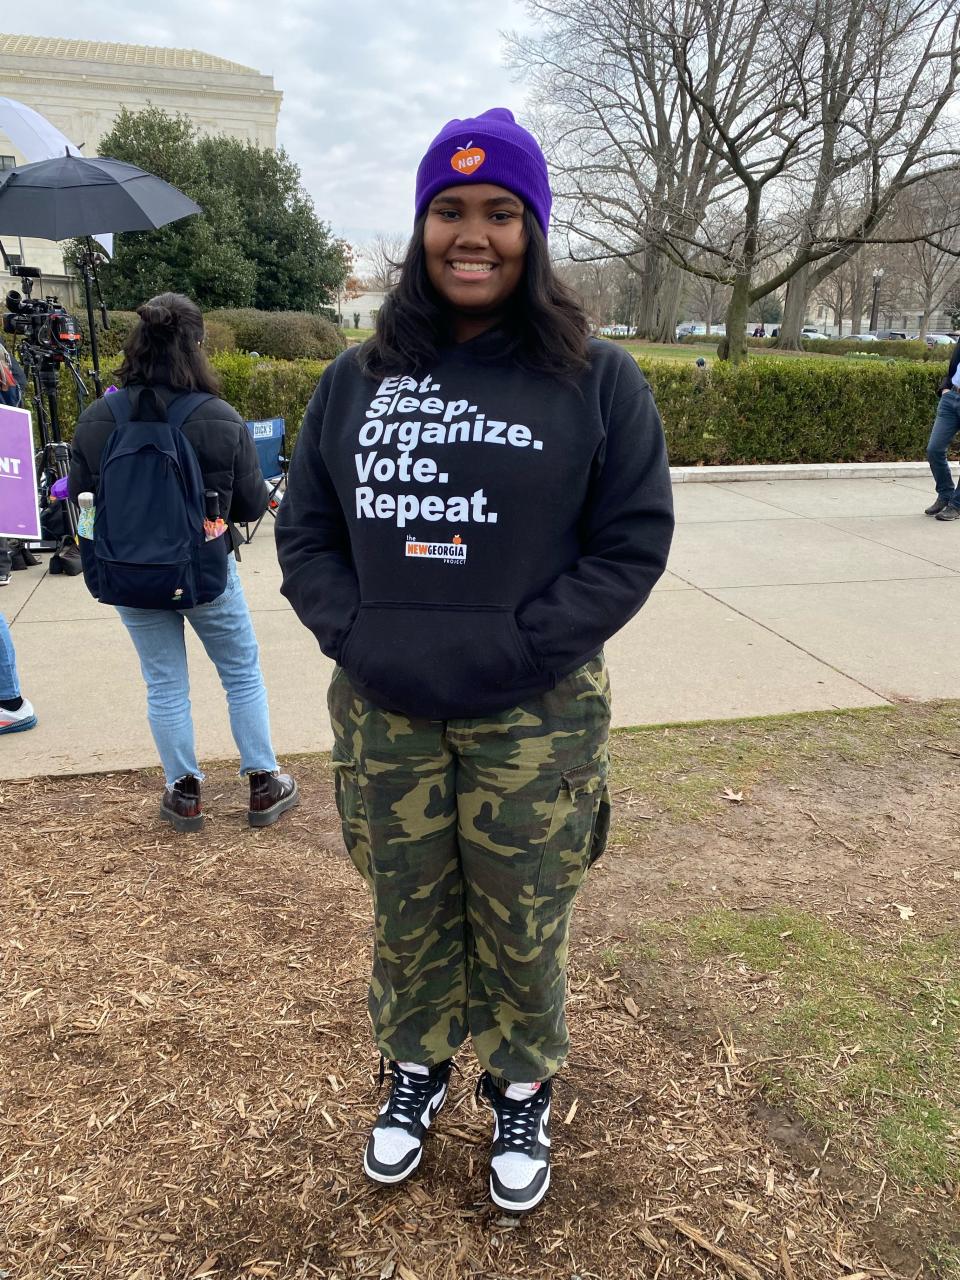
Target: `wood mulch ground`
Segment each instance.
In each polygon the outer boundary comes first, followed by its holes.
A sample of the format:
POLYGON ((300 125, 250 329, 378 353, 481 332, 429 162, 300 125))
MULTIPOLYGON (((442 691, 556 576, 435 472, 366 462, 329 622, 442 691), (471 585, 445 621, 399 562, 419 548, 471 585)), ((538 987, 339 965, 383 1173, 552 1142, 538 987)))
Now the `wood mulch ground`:
POLYGON ((764 1104, 749 1055, 722 1025, 707 985, 682 954, 610 969, 610 947, 643 936, 644 925, 721 903, 748 909, 776 902, 888 928, 890 903, 910 884, 919 918, 960 919, 953 900, 924 887, 959 861, 957 759, 931 754, 910 771, 831 770, 799 792, 771 783, 695 822, 645 815, 597 867, 582 897, 570 967, 570 1019, 574 1050, 555 1092, 554 1186, 543 1208, 521 1221, 500 1214, 486 1197, 487 1113, 473 1101, 476 1062, 468 1050, 418 1176, 398 1190, 373 1187, 362 1174, 358 1157, 377 1104, 376 1067, 364 1012, 370 917, 365 891, 342 851, 326 761, 300 761, 303 805, 266 832, 245 827, 241 784, 226 768, 213 770, 205 787, 207 828, 180 838, 156 820, 157 776, 139 773, 0 784, 0 1277, 18 1280, 193 1280, 241 1277, 408 1280, 622 1280, 733 1276, 746 1280, 933 1275, 912 1222, 930 1219, 891 1190, 887 1197, 840 1155, 821 1160, 818 1139, 764 1104), (881 854, 872 859, 860 838, 872 824, 881 854))

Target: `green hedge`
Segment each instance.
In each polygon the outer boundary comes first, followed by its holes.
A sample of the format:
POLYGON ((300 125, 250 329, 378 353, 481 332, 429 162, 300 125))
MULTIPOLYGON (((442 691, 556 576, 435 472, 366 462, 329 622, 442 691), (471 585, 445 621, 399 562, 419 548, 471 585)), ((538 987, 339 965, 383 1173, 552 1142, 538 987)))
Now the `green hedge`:
POLYGON ((288 445, 296 438, 307 405, 328 362, 303 360, 295 362, 264 360, 242 354, 224 354, 211 357, 211 362, 221 378, 223 397, 247 420, 281 416, 286 420, 288 445))
POLYGON ((269 312, 252 309, 218 309, 206 313, 205 318, 208 324, 226 325, 235 335, 235 347, 241 351, 257 353, 261 356, 286 360, 313 359, 330 360, 345 349, 346 341, 340 329, 323 315, 297 311, 269 312))
POLYGON ((856 365, 794 357, 751 362, 735 366, 717 361, 705 370, 683 362, 640 358, 638 362, 651 384, 665 426, 671 462, 676 465, 922 460, 935 409, 938 388, 946 373, 946 364, 904 362, 856 365))
MULTIPOLYGON (((691 363, 640 356, 638 363, 650 382, 665 425, 671 461, 676 465, 922 460, 940 385, 946 373, 946 363, 896 362, 853 364, 796 357, 749 362, 736 366, 716 361, 704 370, 691 363)), ((210 358, 222 381, 223 395, 246 420, 280 416, 286 420, 288 443, 294 442, 307 404, 327 362, 265 360, 237 353, 222 353, 210 358)), ((76 401, 69 383, 62 377, 63 417, 68 437, 76 414, 76 401)))
MULTIPOLYGON (((891 340, 868 342, 855 342, 848 338, 832 339, 801 340, 801 348, 805 353, 849 356, 864 355, 942 363, 944 348, 929 347, 925 342, 905 340, 891 340)), ((708 339, 705 335, 685 335, 677 341, 682 345, 717 345, 721 338, 713 333, 708 339)), ((777 338, 755 338, 748 336, 746 340, 748 348, 776 349, 777 338)))
POLYGON ((931 361, 938 362, 943 360, 942 352, 927 346, 926 342, 905 340, 885 340, 865 343, 853 341, 849 339, 822 339, 812 341, 804 340, 801 344, 803 350, 814 354, 853 355, 857 354, 927 362, 931 361))
MULTIPOLYGON (((252 309, 220 309, 205 313, 205 344, 208 354, 240 351, 256 351, 263 357, 288 360, 309 359, 330 360, 346 347, 346 341, 341 331, 324 316, 305 312, 265 312, 252 309)), ((109 328, 104 332, 98 317, 97 323, 101 362, 107 382, 120 361, 122 348, 138 321, 134 311, 113 311, 108 313, 109 328)), ((89 351, 85 347, 85 358, 89 362, 89 351)))

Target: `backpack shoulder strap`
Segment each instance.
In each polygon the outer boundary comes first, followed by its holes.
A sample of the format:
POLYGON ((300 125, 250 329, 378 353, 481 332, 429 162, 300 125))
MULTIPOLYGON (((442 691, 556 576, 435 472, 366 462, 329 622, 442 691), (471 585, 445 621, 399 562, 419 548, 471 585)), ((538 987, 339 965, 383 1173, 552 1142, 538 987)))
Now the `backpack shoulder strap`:
POLYGON ((167 406, 167 423, 176 430, 181 430, 187 420, 197 408, 209 400, 218 398, 211 393, 199 392, 178 394, 167 406))
POLYGON ((114 418, 116 426, 122 426, 128 423, 131 417, 132 406, 128 392, 124 388, 104 396, 103 399, 114 418))
MULTIPOLYGON (((177 429, 181 429, 187 419, 200 405, 211 399, 218 399, 213 393, 201 392, 179 394, 169 402, 166 412, 166 423, 177 429)), ((127 389, 121 389, 103 397, 118 427, 131 422, 132 403, 127 389)), ((157 402, 162 410, 162 402, 157 402)))

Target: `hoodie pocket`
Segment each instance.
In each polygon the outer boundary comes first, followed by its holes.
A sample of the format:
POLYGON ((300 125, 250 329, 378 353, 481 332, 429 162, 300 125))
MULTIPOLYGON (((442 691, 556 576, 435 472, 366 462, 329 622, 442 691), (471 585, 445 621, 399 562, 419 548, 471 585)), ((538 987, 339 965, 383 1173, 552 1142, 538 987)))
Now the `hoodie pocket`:
POLYGON ((536 662, 517 625, 513 610, 494 607, 406 606, 383 604, 362 604, 341 653, 340 664, 351 678, 385 708, 428 718, 447 718, 470 715, 472 707, 481 712, 498 700, 508 706, 512 692, 536 680, 539 674, 536 662))

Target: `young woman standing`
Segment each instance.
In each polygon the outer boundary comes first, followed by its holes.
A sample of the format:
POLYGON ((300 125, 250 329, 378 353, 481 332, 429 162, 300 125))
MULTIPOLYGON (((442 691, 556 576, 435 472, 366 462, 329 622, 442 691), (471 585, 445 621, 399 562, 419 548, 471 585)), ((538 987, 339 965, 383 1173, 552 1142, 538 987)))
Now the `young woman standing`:
POLYGON ((583 309, 552 273, 546 242, 551 201, 546 162, 536 142, 503 108, 450 122, 431 144, 417 174, 416 221, 398 285, 378 315, 377 333, 364 347, 342 354, 325 372, 306 414, 276 532, 286 595, 336 667, 329 693, 338 801, 347 849, 373 894, 375 938, 369 1008, 378 1048, 391 1067, 392 1086, 366 1147, 363 1167, 377 1182, 399 1183, 420 1163, 424 1135, 445 1100, 453 1055, 469 1036, 484 1070, 479 1087, 495 1113, 490 1189, 497 1205, 519 1212, 540 1203, 550 1183, 550 1086, 569 1049, 564 1013, 568 926, 574 898, 589 863, 602 852, 609 814, 606 784, 610 701, 602 644, 637 612, 664 570, 674 524, 663 432, 649 387, 631 357, 611 343, 590 340, 583 309))
MULTIPOLYGON (((267 697, 260 666, 258 645, 236 565, 236 550, 241 542, 234 523, 258 519, 266 508, 267 494, 253 440, 235 409, 218 397, 219 380, 203 352, 203 316, 196 304, 184 295, 165 292, 138 307, 138 323, 126 343, 118 380, 130 401, 132 421, 164 422, 182 395, 201 391, 209 397, 186 417, 181 430, 196 453, 205 488, 215 491, 228 528, 222 536, 230 540, 225 591, 212 601, 184 610, 116 606, 136 649, 146 687, 148 720, 166 777, 159 816, 182 833, 202 828, 201 772, 196 754, 183 623, 188 620, 216 667, 227 697, 232 733, 240 755, 240 772, 249 778, 248 824, 255 827, 270 825, 300 800, 297 783, 279 770, 271 741, 267 697)), ((97 492, 105 445, 118 427, 105 397, 95 401, 80 415, 74 436, 69 477, 70 496, 75 502, 83 491, 97 492)))

